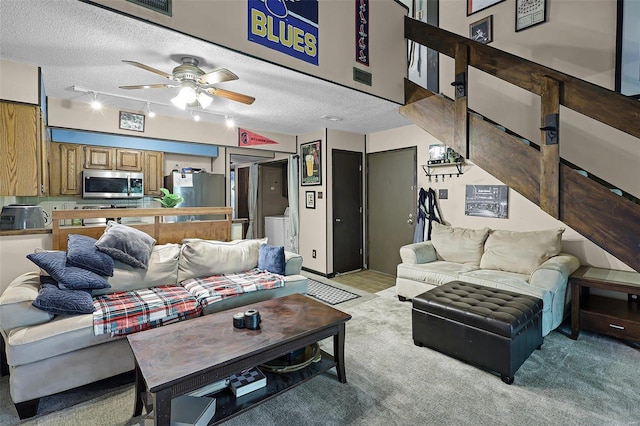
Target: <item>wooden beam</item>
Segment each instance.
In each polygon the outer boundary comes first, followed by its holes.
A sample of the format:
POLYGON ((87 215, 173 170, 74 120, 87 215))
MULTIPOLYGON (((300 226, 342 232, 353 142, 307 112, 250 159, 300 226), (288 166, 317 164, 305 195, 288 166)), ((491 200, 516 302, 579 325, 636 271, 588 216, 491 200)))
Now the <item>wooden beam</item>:
POLYGON ((507 185, 537 205, 540 197, 539 183, 539 153, 536 149, 524 144, 520 140, 501 130, 492 124, 471 113, 469 117, 470 160, 479 167, 488 172, 507 185))
POLYGON ((439 95, 432 94, 431 96, 401 107, 399 109, 400 114, 411 120, 417 125, 434 136, 442 142, 450 146, 454 144, 453 132, 454 124, 454 104, 451 100, 439 95))
POLYGON ((559 112, 560 108, 559 101, 559 94, 560 90, 558 81, 545 76, 542 80, 541 113, 541 128, 545 128, 549 130, 541 130, 540 143, 540 207, 554 218, 558 219, 560 215, 559 210, 559 166, 560 162, 559 147, 559 112), (555 130, 550 130, 549 127, 555 127, 555 130))
POLYGON ((489 46, 405 16, 405 37, 453 58, 455 58, 455 49, 458 44, 466 44, 469 48, 469 65, 480 70, 538 95, 542 94, 542 78, 547 76, 556 80, 562 84, 563 89, 560 94, 560 103, 568 108, 636 137, 640 139, 640 102, 634 99, 566 74, 489 46))
POLYGON ((464 157, 468 158, 469 149, 468 140, 468 89, 468 58, 469 60, 468 47, 466 44, 457 44, 455 51, 455 77, 454 84, 456 89, 455 94, 454 142, 453 149, 464 157))
POLYGON ((615 194, 601 184, 578 173, 568 166, 561 164, 560 169, 560 206, 561 220, 573 229, 635 270, 640 271, 640 205, 624 197, 615 194))
POLYGON ((436 94, 409 80, 405 78, 404 82, 405 104, 409 104, 418 101, 427 97, 433 96, 436 94))

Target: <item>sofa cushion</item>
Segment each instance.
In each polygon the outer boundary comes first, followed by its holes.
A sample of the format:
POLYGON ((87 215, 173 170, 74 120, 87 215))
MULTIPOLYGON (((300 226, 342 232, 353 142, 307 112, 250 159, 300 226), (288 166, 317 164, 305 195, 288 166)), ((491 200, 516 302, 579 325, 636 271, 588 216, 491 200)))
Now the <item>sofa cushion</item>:
POLYGON ((66 253, 63 251, 39 251, 39 252, 27 254, 27 258, 44 270, 54 279, 59 283, 60 288, 67 289, 98 289, 111 287, 106 278, 84 269, 72 266, 67 266, 66 261, 66 253))
POLYGON ((284 247, 282 246, 277 247, 266 244, 262 244, 259 249, 258 269, 281 275, 285 275, 285 260, 284 247))
POLYGON ((564 228, 558 228, 549 230, 522 232, 518 231, 492 230, 485 243, 484 250, 480 263, 480 268, 514 272, 524 274, 529 274, 537 267, 550 258, 560 253, 562 242, 561 238, 564 228))
POLYGON ((53 319, 53 315, 35 308, 32 304, 33 300, 38 296, 40 284, 40 277, 37 271, 33 271, 21 275, 14 279, 0 295, 0 328, 7 331, 17 327, 25 327, 43 323, 53 319))
POLYGON ((440 261, 436 261, 424 264, 408 264, 402 263, 397 266, 397 277, 400 278, 426 283, 432 285, 440 285, 457 279, 461 273, 469 272, 478 268, 476 266, 452 262, 440 261))
POLYGON ((119 224, 114 221, 109 221, 103 234, 95 244, 98 249, 119 261, 135 267, 143 268, 147 267, 152 250, 157 241, 147 234, 137 229, 124 225, 119 224))
POLYGON ((90 291, 82 290, 68 290, 60 289, 57 285, 48 283, 42 283, 38 296, 33 302, 33 306, 44 311, 57 315, 74 315, 92 313, 95 309, 90 291))
POLYGON ((262 239, 239 240, 230 242, 196 239, 187 239, 183 240, 178 269, 178 282, 193 278, 205 277, 220 274, 244 272, 257 267, 259 258, 259 247, 267 242, 266 238, 262 239))
POLYGON ((66 259, 67 265, 82 268, 103 276, 113 276, 114 261, 111 256, 98 250, 95 244, 97 240, 91 237, 83 235, 71 234, 68 236, 67 255, 66 259))
POLYGON ((431 237, 431 241, 440 259, 450 262, 454 262, 468 264, 478 266, 483 254, 483 247, 489 233, 489 228, 484 228, 475 230, 471 229, 451 227, 434 222, 431 237))
POLYGON ((177 284, 178 264, 180 253, 180 245, 171 243, 170 244, 158 245, 154 246, 150 258, 147 269, 143 269, 131 266, 115 260, 114 276, 107 279, 112 288, 97 290, 93 290, 93 296, 117 292, 138 290, 155 287, 163 285, 173 285, 177 284))

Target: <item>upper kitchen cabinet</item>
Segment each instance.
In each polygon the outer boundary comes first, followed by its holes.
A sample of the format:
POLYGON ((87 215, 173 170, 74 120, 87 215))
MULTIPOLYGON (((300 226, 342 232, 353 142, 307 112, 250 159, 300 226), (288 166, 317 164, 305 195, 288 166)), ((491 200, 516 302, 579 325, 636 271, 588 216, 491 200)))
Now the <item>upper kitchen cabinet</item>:
POLYGON ((144 195, 162 195, 159 189, 163 186, 164 172, 163 174, 164 162, 164 152, 148 151, 144 151, 144 195))
POLYGON ((57 143, 52 142, 50 148, 49 159, 50 191, 50 195, 82 195, 82 172, 83 146, 76 144, 57 143))
POLYGON ((43 123, 40 116, 39 106, 4 101, 0 101, 0 153, 0 196, 36 196, 43 195, 46 190, 43 171, 46 167, 46 148, 42 130, 43 123))
POLYGON ((115 148, 94 146, 85 146, 84 151, 84 169, 95 169, 143 172, 143 151, 137 150, 115 148))

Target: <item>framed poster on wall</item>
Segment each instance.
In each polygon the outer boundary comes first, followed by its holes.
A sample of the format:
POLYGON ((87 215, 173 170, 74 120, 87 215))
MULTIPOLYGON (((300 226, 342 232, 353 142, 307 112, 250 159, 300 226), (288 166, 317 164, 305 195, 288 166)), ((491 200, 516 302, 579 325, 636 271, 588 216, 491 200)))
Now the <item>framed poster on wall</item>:
POLYGON ((640 24, 640 2, 633 0, 618 0, 617 5, 616 60, 615 90, 624 95, 640 99, 640 24))
POLYGON ((320 140, 311 142, 300 144, 301 153, 300 156, 301 164, 300 168, 301 172, 301 185, 304 186, 322 185, 321 166, 321 151, 320 140))
POLYGON ((546 21, 546 0, 516 0, 516 6, 515 29, 516 32, 542 23, 546 21))
POLYGON ((469 16, 480 11, 488 8, 506 0, 467 0, 467 16, 469 16))

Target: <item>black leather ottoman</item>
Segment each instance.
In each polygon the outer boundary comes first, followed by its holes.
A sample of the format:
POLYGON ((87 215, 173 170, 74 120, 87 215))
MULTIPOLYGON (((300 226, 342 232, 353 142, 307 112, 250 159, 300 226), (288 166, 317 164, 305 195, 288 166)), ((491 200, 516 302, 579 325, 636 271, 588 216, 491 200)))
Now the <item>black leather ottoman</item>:
POLYGON ((414 343, 419 346, 426 346, 484 369, 499 373, 503 381, 508 384, 513 383, 515 373, 534 350, 542 345, 543 341, 541 324, 542 300, 535 297, 458 281, 453 281, 437 287, 419 295, 413 299, 412 326, 414 343))

